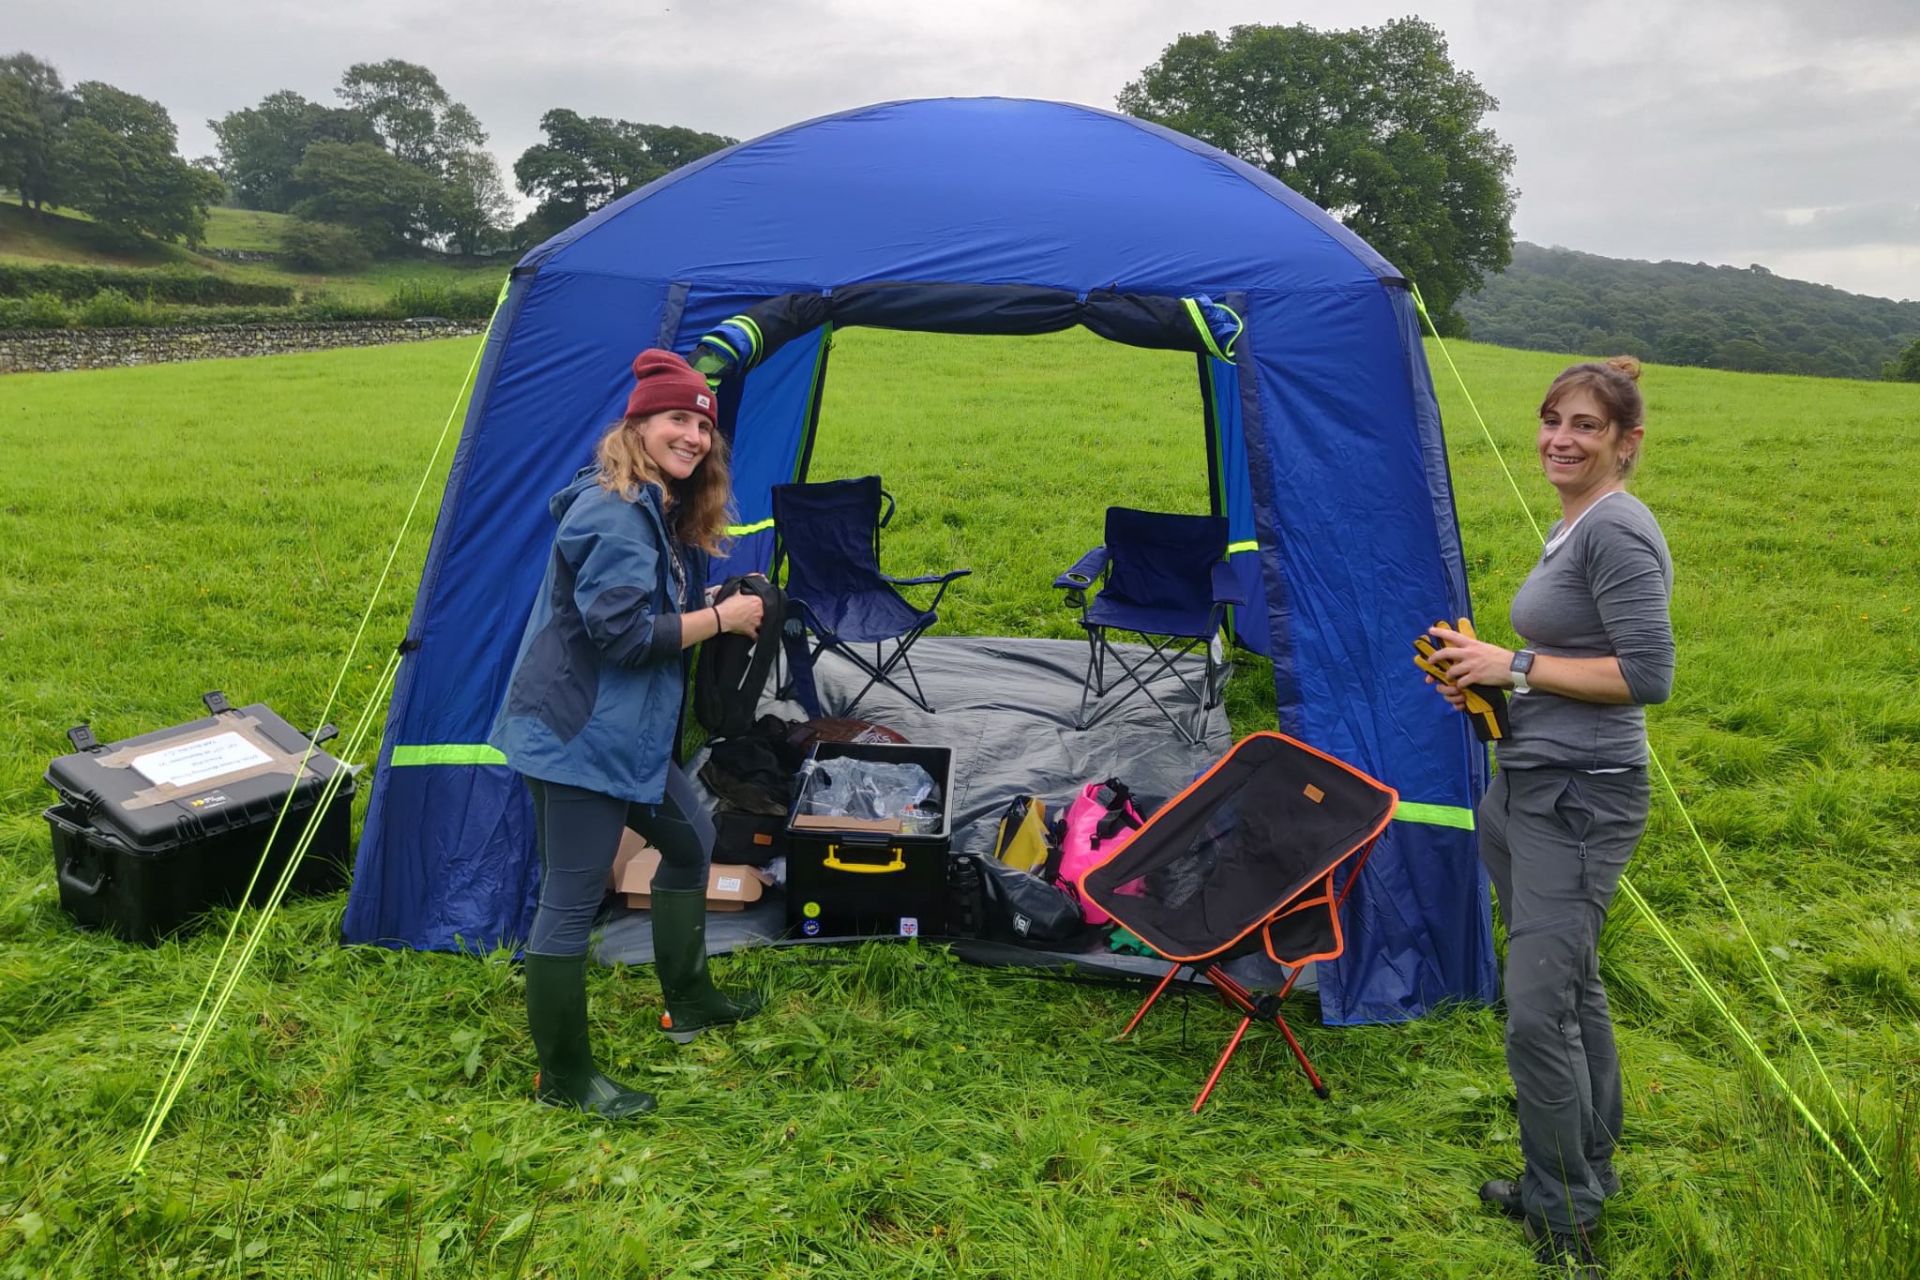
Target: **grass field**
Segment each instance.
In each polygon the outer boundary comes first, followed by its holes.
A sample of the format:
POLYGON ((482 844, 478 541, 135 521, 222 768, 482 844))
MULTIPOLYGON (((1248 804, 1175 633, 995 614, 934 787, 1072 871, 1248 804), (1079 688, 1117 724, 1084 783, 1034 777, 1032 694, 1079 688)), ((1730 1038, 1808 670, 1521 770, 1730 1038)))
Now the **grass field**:
MULTIPOLYGON (((1136 992, 962 966, 939 949, 885 944, 721 961, 722 979, 762 985, 770 1010, 741 1029, 676 1050, 652 1033, 659 995, 645 970, 594 977, 596 1035, 612 1069, 662 1095, 657 1118, 615 1129, 534 1108, 518 975, 511 963, 338 947, 339 896, 286 907, 139 1179, 124 1177, 128 1153, 223 931, 145 951, 70 930, 51 887, 41 771, 79 720, 114 738, 192 717, 208 687, 314 722, 475 344, 465 342, 0 380, 0 384, 0 1276, 1523 1277, 1535 1272, 1513 1226, 1476 1208, 1473 1186, 1518 1165, 1498 1014, 1475 1007, 1397 1027, 1301 1030, 1336 1095, 1315 1101, 1282 1044, 1252 1041, 1203 1116, 1184 1107, 1231 1024, 1204 1001, 1111 1044, 1136 992)), ((1654 744, 1883 1172, 1878 1206, 1849 1185, 1632 910, 1618 906, 1601 948, 1625 1057, 1628 1131, 1602 1249, 1617 1276, 1909 1276, 1920 1274, 1920 1111, 1920 643, 1915 637, 1920 387, 1651 368, 1644 497, 1661 517, 1677 563, 1678 690, 1650 715, 1654 744)), ((1205 477, 1190 359, 1111 347, 1084 336, 961 340, 856 331, 838 335, 814 475, 882 473, 902 502, 887 554, 899 571, 971 565, 944 618, 962 633, 1071 634, 1046 581, 1096 540, 1107 501, 1200 509, 1205 477)), ((1676 810, 1660 798, 1631 877, 1823 1121, 1835 1121, 1676 810)), ((1484 630, 1494 638, 1538 545, 1470 412, 1442 382, 1461 518, 1484 630)), ((1530 458, 1534 407, 1559 358, 1459 344, 1453 352, 1543 525, 1553 501, 1530 458)), ((404 546, 335 718, 347 724, 404 624, 431 520, 431 499, 404 546)), ((1229 700, 1238 729, 1256 728, 1272 703, 1257 672, 1241 672, 1229 700)))

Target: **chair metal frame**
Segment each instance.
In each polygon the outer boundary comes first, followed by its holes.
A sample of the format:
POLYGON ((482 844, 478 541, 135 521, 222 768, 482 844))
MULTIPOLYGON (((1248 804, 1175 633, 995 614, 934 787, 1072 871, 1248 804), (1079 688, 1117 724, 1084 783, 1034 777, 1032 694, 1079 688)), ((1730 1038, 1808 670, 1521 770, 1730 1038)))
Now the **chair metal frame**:
MULTIPOLYGON (((849 715, 875 684, 886 684, 929 715, 936 713, 925 695, 909 657, 911 646, 935 624, 940 601, 953 581, 971 574, 972 570, 963 568, 942 573, 901 578, 878 571, 878 580, 892 589, 906 607, 913 608, 897 588, 939 584, 933 600, 926 608, 914 611, 932 616, 900 635, 891 637, 894 649, 890 656, 885 653, 886 640, 872 642, 875 652, 871 662, 853 646, 867 642, 840 639, 806 600, 788 594, 789 614, 799 616, 815 638, 809 661, 830 650, 847 659, 868 676, 867 682, 839 711, 849 715), (892 678, 894 670, 903 668, 912 683, 912 693, 892 678)), ((872 549, 876 572, 880 559, 880 532, 891 521, 896 509, 895 497, 882 486, 878 491, 886 506, 872 527, 872 549)), ((776 523, 776 538, 772 565, 776 580, 789 559, 785 531, 776 523)))
POLYGON ((1066 591, 1065 604, 1078 609, 1090 648, 1075 727, 1084 732, 1138 693, 1145 695, 1190 746, 1204 742, 1207 713, 1220 703, 1232 664, 1222 637, 1229 606, 1245 602, 1238 581, 1227 558, 1223 521, 1220 559, 1212 563, 1210 586, 1214 598, 1204 633, 1150 632, 1116 624, 1089 621, 1089 590, 1104 590, 1111 576, 1113 552, 1107 544, 1093 549, 1053 582, 1055 587, 1066 591), (1148 682, 1164 674, 1171 675, 1196 705, 1189 725, 1154 693, 1148 682), (1107 637, 1112 630, 1137 636, 1152 652, 1137 663, 1129 663, 1107 637), (1118 675, 1109 683, 1105 666, 1109 658, 1133 686, 1119 698, 1089 711, 1089 700, 1101 699, 1124 683, 1118 675), (1177 664, 1197 648, 1204 649, 1204 668, 1198 689, 1177 664))
MULTIPOLYGON (((1207 980, 1226 1007, 1239 1010, 1243 1015, 1190 1108, 1190 1115, 1200 1113, 1254 1021, 1271 1022, 1279 1029, 1317 1097, 1330 1100, 1330 1089, 1317 1072, 1296 1035, 1279 1010, 1305 970, 1305 962, 1291 966, 1284 984, 1276 991, 1263 995, 1254 993, 1225 972, 1217 958, 1199 966, 1176 960, 1114 1040, 1123 1040, 1135 1030, 1181 970, 1186 967, 1207 980)), ((1341 887, 1333 895, 1333 910, 1337 917, 1351 889, 1378 841, 1378 834, 1366 842, 1341 887)), ((1329 869, 1327 876, 1302 890, 1295 901, 1331 880, 1339 868, 1329 869)), ((1283 908, 1269 917, 1274 920, 1289 913, 1283 908)))

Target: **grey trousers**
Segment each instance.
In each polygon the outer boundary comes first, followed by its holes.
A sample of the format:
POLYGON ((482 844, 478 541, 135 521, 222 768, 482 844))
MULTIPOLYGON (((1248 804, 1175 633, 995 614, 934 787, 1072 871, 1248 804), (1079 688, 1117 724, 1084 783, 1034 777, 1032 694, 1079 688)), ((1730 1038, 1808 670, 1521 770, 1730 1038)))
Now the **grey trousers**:
POLYGON ((534 803, 536 841, 542 866, 537 908, 526 949, 529 953, 568 958, 586 953, 593 922, 599 912, 623 827, 631 826, 659 851, 662 859, 650 885, 653 890, 705 890, 714 835, 711 819, 695 794, 692 783, 677 766, 669 765, 665 796, 659 805, 636 804, 576 787, 526 778, 534 803))
POLYGON ((1622 1088, 1618 1055, 1597 959, 1597 938, 1616 888, 1646 825, 1649 799, 1645 769, 1605 775, 1559 769, 1500 770, 1477 811, 1480 853, 1492 879, 1509 936, 1504 982, 1508 1011, 1506 1054, 1517 1097, 1520 1138, 1525 1164, 1521 1185, 1524 1208, 1535 1223, 1566 1233, 1595 1223, 1607 1195, 1618 1187, 1611 1160, 1622 1123, 1622 1088))

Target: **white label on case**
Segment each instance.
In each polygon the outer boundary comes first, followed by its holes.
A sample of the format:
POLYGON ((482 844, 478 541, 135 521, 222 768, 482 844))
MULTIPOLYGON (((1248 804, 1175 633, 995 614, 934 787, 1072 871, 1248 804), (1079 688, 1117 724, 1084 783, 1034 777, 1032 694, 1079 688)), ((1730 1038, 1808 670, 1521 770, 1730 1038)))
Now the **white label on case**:
POLYGON ((131 766, 152 784, 184 787, 271 762, 271 758, 235 732, 227 732, 132 758, 131 766))
POLYGON ((741 877, 722 876, 717 879, 718 890, 724 892, 739 892, 743 886, 741 877))

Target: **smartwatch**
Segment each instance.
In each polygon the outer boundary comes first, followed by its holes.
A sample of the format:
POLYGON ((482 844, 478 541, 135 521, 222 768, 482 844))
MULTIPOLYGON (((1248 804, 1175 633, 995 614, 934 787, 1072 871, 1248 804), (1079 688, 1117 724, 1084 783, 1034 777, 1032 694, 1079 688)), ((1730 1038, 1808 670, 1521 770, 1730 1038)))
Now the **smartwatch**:
POLYGON ((1531 691, 1527 676, 1534 662, 1536 655, 1534 651, 1522 648, 1515 653, 1510 668, 1513 690, 1519 694, 1525 694, 1531 691))

